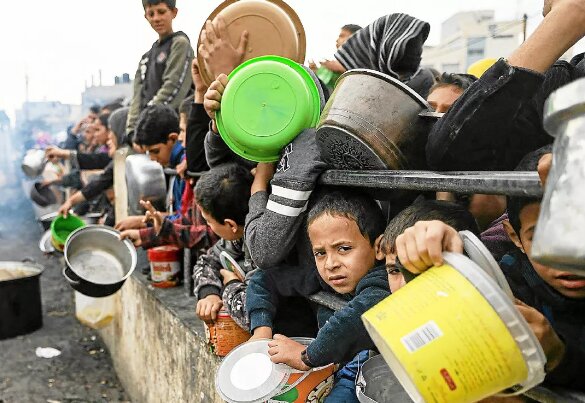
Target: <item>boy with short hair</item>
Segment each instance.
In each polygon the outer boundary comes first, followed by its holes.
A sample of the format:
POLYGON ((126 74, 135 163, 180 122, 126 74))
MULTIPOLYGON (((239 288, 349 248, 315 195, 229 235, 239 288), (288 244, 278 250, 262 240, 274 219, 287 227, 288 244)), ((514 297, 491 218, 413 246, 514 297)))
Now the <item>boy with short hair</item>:
MULTIPOLYGON (((199 318, 205 321, 213 321, 222 307, 226 310, 238 325, 258 338, 265 336, 258 327, 251 329, 246 303, 247 298, 253 300, 252 306, 258 307, 260 312, 269 311, 274 319, 274 326, 278 331, 297 336, 311 336, 315 334, 316 324, 312 315, 309 304, 304 300, 283 297, 275 291, 273 274, 278 275, 281 271, 268 272, 257 270, 250 258, 244 242, 244 224, 248 208, 252 178, 250 171, 240 165, 233 163, 213 168, 202 176, 197 183, 195 190, 195 198, 203 216, 211 228, 221 239, 204 255, 199 258, 194 268, 195 294, 198 298, 196 312, 199 318), (245 274, 244 280, 222 267, 220 256, 222 252, 226 253, 241 266, 245 274), (262 294, 255 294, 253 285, 259 282, 262 288, 262 294)), ((258 322, 257 312, 254 319, 258 322)))
POLYGON ((181 101, 191 92, 192 79, 189 73, 194 53, 187 35, 180 31, 174 33, 172 23, 178 12, 175 0, 142 0, 144 11, 144 16, 158 36, 158 40, 152 45, 151 49, 141 57, 134 79, 133 96, 127 121, 127 134, 135 132, 137 121, 142 110, 149 105, 160 104, 169 105, 177 111, 181 101))
POLYGON ((199 318, 206 321, 214 321, 223 305, 235 321, 244 329, 248 328, 247 320, 244 308, 245 294, 245 284, 233 273, 223 269, 220 258, 221 253, 225 252, 236 261, 243 261, 242 268, 247 274, 253 270, 249 259, 245 259, 246 255, 243 238, 245 217, 248 212, 248 203, 253 177, 249 170, 235 164, 228 164, 212 169, 201 176, 197 183, 195 190, 195 198, 202 215, 215 234, 221 238, 206 254, 199 257, 195 266, 193 275, 195 286, 194 292, 198 299, 196 311, 199 318))
MULTIPOLYGON (((185 149, 178 140, 180 130, 178 115, 169 105, 149 105, 141 114, 136 127, 134 142, 143 148, 152 160, 157 162, 165 168, 175 168, 183 160, 185 149)), ((155 246, 150 244, 157 235, 153 228, 144 228, 145 216, 132 216, 116 224, 116 228, 124 232, 124 236, 130 238, 136 246, 155 246)), ((167 216, 165 221, 180 218, 182 196, 185 185, 184 180, 177 175, 174 179, 172 199, 172 206, 173 215, 167 216)))
MULTIPOLYGON (((585 385, 582 375, 585 370, 585 277, 542 265, 530 258, 532 238, 538 220, 541 198, 508 197, 509 222, 504 224, 508 233, 518 249, 505 256, 500 263, 502 269, 517 300, 515 305, 527 321, 540 341, 548 361, 545 367, 547 374, 544 384, 550 386, 558 386, 585 391, 585 385)), ((442 250, 462 252, 462 242, 456 230, 444 224, 436 222, 418 222, 418 227, 412 228, 400 236, 396 243, 399 259, 410 272, 421 272, 432 266, 442 264, 442 250)), ((539 158, 548 151, 546 147, 530 154, 524 158, 516 169, 522 171, 536 171, 539 158)))
POLYGON ((269 353, 273 362, 286 364, 298 370, 305 370, 333 363, 350 363, 337 373, 335 386, 327 402, 348 402, 357 401, 355 393, 355 379, 359 365, 353 358, 359 353, 358 362, 364 359, 362 351, 376 349, 361 320, 361 315, 386 297, 390 295, 386 273, 383 265, 378 265, 376 256, 384 226, 383 214, 376 202, 368 195, 350 190, 335 190, 325 193, 318 198, 308 214, 307 227, 319 275, 331 288, 348 300, 347 306, 330 315, 326 322, 322 325, 315 340, 307 347, 281 335, 275 335, 274 340, 269 343, 269 353))
POLYGON ((458 203, 439 200, 420 200, 403 210, 390 221, 382 237, 378 259, 385 259, 390 289, 393 294, 400 288, 405 285, 405 274, 408 278, 409 272, 404 273, 397 267, 395 242, 397 237, 409 228, 413 226, 420 221, 427 221, 438 220, 447 224, 459 231, 468 230, 479 236, 479 230, 476 221, 469 211, 458 203))

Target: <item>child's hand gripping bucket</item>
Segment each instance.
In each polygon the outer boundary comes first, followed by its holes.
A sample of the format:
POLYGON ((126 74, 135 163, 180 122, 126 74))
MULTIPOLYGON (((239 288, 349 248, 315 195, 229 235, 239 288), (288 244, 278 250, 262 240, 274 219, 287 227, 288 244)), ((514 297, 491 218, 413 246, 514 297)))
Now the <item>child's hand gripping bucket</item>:
MULTIPOLYGON (((291 403, 322 402, 332 388, 334 371, 335 369, 333 364, 323 367, 315 368, 305 372, 296 370, 283 364, 275 364, 270 361, 268 342, 271 340, 262 339, 249 342, 242 345, 233 350, 224 358, 216 375, 216 389, 223 399, 232 403, 286 402, 291 403)), ((292 338, 303 344, 309 344, 313 339, 303 338, 292 338)))
MULTIPOLYGON (((497 275, 497 282, 473 261, 462 255, 445 252, 443 266, 430 269, 364 314, 362 318, 369 333, 389 366, 409 395, 416 402, 449 402, 462 403, 473 402, 512 388, 517 395, 529 389, 544 380, 544 365, 546 361, 542 348, 527 323, 514 306, 511 299, 500 287, 498 283, 505 280, 501 272, 497 275)), ((471 238, 476 253, 482 245, 471 233, 462 234, 468 249, 471 238)), ((487 271, 499 270, 496 265, 487 271)))

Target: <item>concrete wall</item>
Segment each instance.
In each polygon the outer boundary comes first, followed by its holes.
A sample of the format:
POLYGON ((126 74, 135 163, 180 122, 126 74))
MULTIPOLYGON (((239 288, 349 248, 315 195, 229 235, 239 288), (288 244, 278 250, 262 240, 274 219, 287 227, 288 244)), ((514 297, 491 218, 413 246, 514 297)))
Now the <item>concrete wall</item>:
POLYGON ((142 274, 136 274, 128 279, 116 297, 117 313, 111 325, 101 330, 100 333, 109 349, 117 374, 127 393, 134 402, 144 403, 153 402, 223 402, 215 391, 214 378, 219 361, 217 357, 211 353, 205 343, 205 335, 201 322, 194 317, 194 300, 185 296, 183 288, 161 290, 153 289, 147 285, 142 274))

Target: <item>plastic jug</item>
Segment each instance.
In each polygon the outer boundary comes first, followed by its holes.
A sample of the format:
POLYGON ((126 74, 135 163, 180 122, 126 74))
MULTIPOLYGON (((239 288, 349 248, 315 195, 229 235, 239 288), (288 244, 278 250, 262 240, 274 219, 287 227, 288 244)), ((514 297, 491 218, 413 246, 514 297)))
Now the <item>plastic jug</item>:
POLYGON ((99 329, 104 327, 110 324, 114 316, 115 310, 114 295, 101 298, 95 298, 86 296, 76 291, 75 292, 75 304, 76 316, 79 321, 90 328, 99 329))

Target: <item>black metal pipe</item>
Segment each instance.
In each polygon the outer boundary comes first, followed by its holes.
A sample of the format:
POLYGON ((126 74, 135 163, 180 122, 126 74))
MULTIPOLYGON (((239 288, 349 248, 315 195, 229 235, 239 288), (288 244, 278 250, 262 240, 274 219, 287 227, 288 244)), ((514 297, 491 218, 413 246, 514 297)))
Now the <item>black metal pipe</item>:
POLYGON ((326 185, 336 185, 383 189, 397 189, 423 191, 444 191, 468 194, 475 193, 538 197, 542 196, 542 190, 537 172, 519 172, 513 171, 489 172, 477 171, 455 172, 409 171, 394 171, 390 170, 370 171, 353 171, 329 170, 321 175, 319 182, 326 185))

